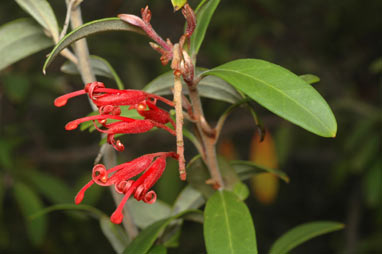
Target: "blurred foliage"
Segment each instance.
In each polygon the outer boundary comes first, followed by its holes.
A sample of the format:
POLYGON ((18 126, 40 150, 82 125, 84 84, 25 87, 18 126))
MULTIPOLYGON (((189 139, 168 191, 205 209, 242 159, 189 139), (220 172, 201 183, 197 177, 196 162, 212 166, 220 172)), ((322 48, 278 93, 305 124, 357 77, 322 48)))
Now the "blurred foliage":
MULTIPOLYGON (((382 76, 381 20, 382 0, 369 0, 366 4, 361 1, 353 0, 335 2, 326 0, 288 1, 240 0, 236 1, 222 1, 217 9, 200 50, 198 61, 200 66, 213 67, 227 61, 239 58, 260 58, 277 63, 299 74, 314 73, 321 81, 313 85, 327 100, 333 109, 338 121, 338 136, 334 139, 322 139, 286 122, 255 105, 255 109, 264 125, 273 134, 279 167, 292 179, 289 185, 280 181, 278 196, 272 205, 265 206, 250 196, 246 201, 254 218, 259 253, 264 253, 274 240, 289 229, 308 220, 335 220, 345 222, 345 231, 315 239, 309 244, 296 248, 293 253, 382 253, 382 195, 381 131, 382 127, 382 76)), ((41 217, 39 221, 30 221, 29 215, 40 207, 61 203, 70 203, 79 187, 88 178, 92 163, 98 152, 99 137, 95 134, 82 135, 78 132, 65 133, 64 128, 65 121, 90 113, 90 107, 85 99, 76 99, 67 104, 68 110, 53 108, 53 99, 66 91, 76 90, 82 86, 80 77, 60 74, 60 67, 65 61, 61 58, 53 63, 48 76, 42 76, 41 69, 48 51, 45 50, 0 71, 0 253, 108 253, 114 250, 102 233, 99 222, 81 213, 57 212, 41 217), (29 238, 30 229, 38 233, 29 238)), ((90 52, 108 60, 127 88, 142 88, 154 78, 168 70, 159 63, 157 53, 149 49, 142 37, 126 33, 110 33, 89 38, 90 52)), ((153 13, 152 23, 159 32, 174 40, 183 28, 183 20, 180 12, 174 15, 170 1, 150 1, 95 0, 82 2, 84 21, 115 16, 120 13, 139 13, 139 9, 149 3, 153 13)), ((237 109, 228 119, 223 130, 223 139, 233 143, 220 152, 230 159, 249 159, 250 140, 253 134, 254 125, 249 111, 237 109)), ((172 148, 166 137, 154 136, 148 133, 140 136, 128 136, 127 151, 119 155, 122 162, 141 154, 172 148)), ((201 228, 199 224, 184 222, 183 232, 179 237, 181 249, 169 249, 169 253, 200 253, 204 251, 201 228)), ((176 180, 176 170, 170 166, 158 186, 158 196, 169 204, 173 203, 183 184, 176 180)), ((94 187, 88 191, 92 196, 85 200, 85 204, 95 204, 109 214, 115 207, 109 193, 94 187)), ((0 24, 28 16, 14 1, 0 1, 0 24)), ((226 103, 203 99, 208 119, 216 119, 227 107, 226 103)), ((58 22, 62 27, 66 9, 64 1, 50 0, 57 16, 58 22)), ((191 160, 197 152, 186 142, 186 159, 191 160)), ((194 8, 199 1, 188 1, 194 8)))

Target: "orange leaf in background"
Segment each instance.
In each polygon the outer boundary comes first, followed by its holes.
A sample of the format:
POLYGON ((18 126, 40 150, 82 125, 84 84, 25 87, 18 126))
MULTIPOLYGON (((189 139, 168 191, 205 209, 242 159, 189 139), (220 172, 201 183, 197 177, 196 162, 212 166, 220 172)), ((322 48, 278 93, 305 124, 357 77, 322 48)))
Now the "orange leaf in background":
POLYGON ((233 143, 231 139, 226 139, 228 138, 224 139, 219 143, 218 148, 219 154, 223 155, 228 161, 237 159, 237 155, 234 144, 233 143))
MULTIPOLYGON (((264 138, 263 142, 260 142, 260 137, 256 132, 252 139, 250 147, 250 154, 249 156, 251 161, 261 166, 274 169, 278 169, 278 163, 276 151, 274 142, 268 130, 264 138)), ((263 173, 253 176, 251 179, 251 188, 255 196, 261 203, 266 204, 271 204, 275 199, 277 195, 279 186, 279 181, 277 177, 270 173, 263 173)))

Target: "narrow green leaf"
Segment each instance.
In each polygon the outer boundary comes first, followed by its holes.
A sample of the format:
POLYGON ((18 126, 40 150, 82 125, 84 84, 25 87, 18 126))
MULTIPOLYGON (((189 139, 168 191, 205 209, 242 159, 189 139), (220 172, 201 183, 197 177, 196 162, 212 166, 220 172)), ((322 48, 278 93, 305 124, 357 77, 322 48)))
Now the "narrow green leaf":
POLYGON ((181 192, 178 196, 173 206, 172 210, 172 214, 175 215, 190 209, 196 209, 203 205, 205 201, 203 197, 199 191, 195 190, 192 186, 188 185, 187 185, 181 192))
MULTIPOLYGON (((112 79, 114 79, 117 84, 119 90, 120 89, 124 89, 124 86, 121 80, 118 75, 114 69, 107 60, 98 56, 96 56, 92 55, 91 57, 90 55, 90 64, 95 74, 96 75, 106 77, 112 79)), ((61 71, 67 74, 80 74, 75 64, 69 61, 68 61, 61 66, 61 71)))
POLYGON ((120 225, 117 225, 111 222, 109 217, 103 215, 100 219, 100 226, 102 231, 105 236, 109 241, 116 253, 122 253, 125 248, 127 247, 128 239, 127 235, 121 227, 120 225))
POLYGON ((15 0, 19 5, 19 6, 27 12, 43 27, 48 31, 50 32, 53 38, 58 39, 59 35, 59 30, 56 18, 54 13, 48 1, 44 0, 15 0))
POLYGON ((289 178, 284 172, 280 170, 267 168, 254 163, 250 161, 232 160, 234 161, 230 161, 231 166, 233 167, 241 180, 245 180, 256 174, 265 173, 271 173, 288 183, 289 182, 289 178))
POLYGON ((152 204, 147 204, 143 202, 139 202, 134 199, 128 199, 128 206, 132 216, 135 224, 142 229, 147 227, 155 222, 165 218, 168 218, 171 214, 171 207, 163 201, 159 200, 152 204))
POLYGON ((207 252, 210 254, 257 254, 257 249, 255 231, 252 219, 249 211, 246 205, 233 193, 226 191, 217 191, 207 202, 204 214, 204 235, 207 252))
POLYGON ((43 30, 36 22, 31 19, 18 19, 1 26, 0 29, 0 70, 32 54, 42 50, 54 44, 44 33, 43 30))
POLYGON ((324 137, 335 137, 337 129, 336 120, 330 108, 326 102, 314 88, 303 80, 283 67, 262 60, 254 59, 240 59, 222 65, 207 71, 202 74, 204 76, 212 75, 220 77, 272 112, 311 132, 324 137))
POLYGON ((344 226, 343 224, 336 222, 324 221, 319 222, 313 222, 300 225, 292 229, 287 232, 274 242, 270 250, 269 254, 285 254, 297 246, 317 236, 338 230, 342 229, 344 226))
MULTIPOLYGON (((210 76, 203 79, 198 85, 198 89, 200 96, 208 98, 222 101, 234 104, 239 101, 242 100, 242 96, 229 84, 223 80, 217 77, 210 76)), ((146 92, 153 93, 160 95, 171 95, 172 93, 171 89, 172 89, 174 83, 174 79, 173 72, 169 71, 159 76, 149 83, 144 89, 146 92)), ((188 90, 186 85, 182 79, 183 89, 184 94, 188 94, 188 90)), ((198 75, 207 69, 201 68, 196 68, 196 75, 198 75)))
POLYGON ((148 254, 167 254, 167 250, 165 246, 160 245, 156 245, 158 246, 155 246, 149 250, 148 254))
POLYGON ((33 190, 26 185, 20 182, 16 182, 14 186, 14 197, 18 204, 24 218, 25 223, 27 227, 27 232, 29 237, 31 241, 34 245, 39 245, 43 243, 47 228, 47 224, 46 217, 42 216, 33 220, 31 220, 30 216, 35 213, 43 209, 43 205, 40 199, 33 190))
POLYGON ((142 30, 136 26, 130 25, 123 21, 118 18, 105 18, 89 22, 77 28, 60 40, 58 43, 49 55, 43 67, 43 71, 45 74, 46 69, 60 52, 74 42, 82 38, 98 33, 112 31, 129 31, 144 34, 142 30))
POLYGON ((104 213, 97 209, 91 206, 87 205, 64 204, 63 204, 59 204, 61 205, 53 205, 31 215, 30 218, 32 220, 38 219, 40 217, 48 213, 55 211, 66 211, 70 210, 77 211, 84 211, 88 212, 93 216, 97 218, 101 218, 102 216, 106 216, 104 213))
POLYGON ((190 54, 193 58, 194 57, 196 56, 204 39, 207 29, 213 14, 215 11, 217 7, 220 2, 220 0, 208 0, 206 1, 201 1, 195 12, 196 12, 196 14, 197 24, 194 32, 191 37, 190 42, 190 54))
POLYGON ((316 83, 320 81, 320 78, 318 76, 311 74, 305 74, 298 76, 302 79, 307 83, 312 84, 316 83))
POLYGON ((39 191, 43 195, 53 203, 68 203, 73 202, 73 195, 71 189, 63 182, 59 179, 49 175, 33 170, 21 171, 23 177, 25 177, 25 180, 34 185, 35 189, 39 191))

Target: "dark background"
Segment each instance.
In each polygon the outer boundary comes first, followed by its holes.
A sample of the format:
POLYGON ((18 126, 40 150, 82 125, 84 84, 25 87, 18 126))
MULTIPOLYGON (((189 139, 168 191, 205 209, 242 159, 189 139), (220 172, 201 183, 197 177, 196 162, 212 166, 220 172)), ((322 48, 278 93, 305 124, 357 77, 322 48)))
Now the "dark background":
MULTIPOLYGON (((335 139, 321 138, 291 124, 256 105, 256 110, 275 141, 279 165, 291 178, 289 185, 281 182, 277 195, 271 205, 261 204, 252 194, 246 201, 253 215, 260 254, 266 252, 274 240, 289 229, 299 224, 316 220, 331 220, 346 223, 344 230, 316 238, 296 249, 291 253, 330 253, 363 254, 382 253, 381 143, 382 4, 380 0, 359 1, 297 0, 247 0, 227 1, 223 0, 215 12, 198 57, 198 66, 210 68, 238 58, 258 58, 279 64, 297 74, 313 73, 322 80, 314 86, 332 107, 338 123, 338 133, 335 139)), ((80 77, 60 73, 59 68, 65 60, 59 57, 48 70, 48 76, 41 75, 42 66, 49 49, 22 60, 0 72, 0 156, 2 199, 0 253, 109 253, 114 252, 100 230, 97 221, 88 217, 56 212, 48 215, 48 233, 42 245, 33 247, 28 237, 19 204, 13 199, 12 186, 19 181, 25 181, 23 171, 34 170, 61 179, 72 189, 74 194, 90 175, 91 166, 98 151, 98 134, 77 131, 67 132, 63 128, 66 122, 89 113, 90 108, 86 99, 75 99, 63 109, 56 109, 52 103, 55 97, 82 87, 80 77)), ((110 32, 88 38, 90 53, 108 59, 128 87, 138 89, 170 68, 161 66, 158 54, 151 49, 143 37, 129 33, 110 32)), ((152 25, 164 37, 176 41, 182 32, 184 21, 181 13, 173 13, 170 1, 159 0, 153 1, 92 0, 82 3, 84 22, 125 13, 138 14, 141 7, 149 4, 153 14, 152 25)), ((248 159, 250 142, 255 132, 250 114, 244 110, 236 110, 225 125, 222 139, 230 143, 234 150, 231 155, 237 159, 248 159)), ((144 153, 173 148, 173 143, 163 132, 128 136, 126 151, 118 157, 121 162, 144 153)), ((205 253, 201 224, 185 223, 179 248, 171 250, 168 253, 205 253)), ((182 185, 177 178, 175 169, 166 173, 157 186, 159 198, 171 203, 182 185)), ((0 25, 28 15, 13 1, 0 1, 0 25)), ((94 191, 94 198, 88 203, 110 214, 115 207, 109 193, 99 188, 94 191)), ((204 99, 206 113, 213 124, 228 105, 204 99)), ((64 1, 52 0, 51 4, 61 25, 66 11, 64 1)), ((190 145, 186 154, 188 161, 196 153, 190 145)), ((41 196, 44 206, 52 205, 52 201, 41 196)), ((114 86, 114 81, 100 79, 114 86)), ((197 1, 191 1, 191 6, 195 8, 197 1)))

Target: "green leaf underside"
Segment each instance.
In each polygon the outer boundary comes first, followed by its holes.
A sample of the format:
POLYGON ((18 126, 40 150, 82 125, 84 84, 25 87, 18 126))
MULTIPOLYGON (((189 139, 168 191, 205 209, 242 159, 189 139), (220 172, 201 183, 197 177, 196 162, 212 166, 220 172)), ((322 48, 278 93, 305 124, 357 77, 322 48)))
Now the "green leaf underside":
POLYGON ((271 173, 276 176, 288 183, 289 182, 289 178, 284 172, 280 170, 267 168, 259 165, 250 161, 234 160, 230 161, 231 166, 233 167, 241 180, 245 180, 256 174, 267 173, 271 173))
MULTIPOLYGON (((233 104, 243 99, 241 95, 229 84, 223 80, 217 77, 211 76, 203 79, 198 85, 198 89, 200 96, 208 98, 222 101, 227 102, 233 104)), ((160 95, 168 95, 172 94, 171 88, 172 88, 174 83, 174 79, 173 72, 169 71, 159 76, 148 84, 144 89, 147 93, 154 93, 160 95)), ((186 85, 182 79, 183 89, 183 93, 188 95, 188 89, 186 85)), ((195 75, 199 74, 206 70, 205 68, 201 68, 197 67, 196 70, 195 75)))
POLYGON ((249 211, 246 205, 234 194, 228 191, 216 191, 213 196, 211 196, 207 202, 204 214, 204 235, 207 253, 212 254, 257 254, 257 248, 255 231, 252 219, 249 211))
POLYGON ((107 216, 102 216, 100 219, 100 226, 103 233, 108 240, 112 246, 116 253, 122 253, 125 248, 127 247, 128 239, 127 235, 126 234, 120 225, 117 225, 111 222, 109 217, 107 216))
POLYGON ((220 0, 209 0, 207 1, 202 1, 196 9, 195 14, 196 14, 197 24, 195 30, 190 39, 190 54, 192 57, 196 56, 204 39, 205 35, 206 32, 213 14, 215 11, 217 7, 220 2, 220 0))
POLYGON ((287 254, 291 250, 297 246, 317 236, 338 230, 343 229, 344 225, 337 222, 323 221, 321 222, 313 222, 300 225, 290 230, 275 241, 270 250, 269 254, 287 254))
POLYGON ((136 26, 130 25, 116 17, 114 18, 106 18, 93 21, 87 23, 77 28, 63 38, 58 43, 49 55, 43 67, 43 71, 45 74, 46 69, 60 52, 74 42, 82 38, 95 34, 103 32, 114 31, 129 31, 138 33, 143 34, 142 30, 136 26))
POLYGON ((46 217, 40 217, 34 220, 30 220, 30 216, 44 208, 43 207, 42 202, 34 191, 26 185, 19 182, 14 185, 14 196, 21 210, 25 223, 27 227, 27 232, 30 239, 34 245, 38 245, 43 243, 44 237, 46 233, 47 225, 46 217))
POLYGON ((254 59, 240 59, 222 65, 207 71, 202 74, 204 76, 212 75, 220 77, 272 112, 311 132, 324 137, 335 137, 337 129, 335 117, 326 102, 321 96, 313 87, 297 76, 283 67, 262 60, 254 59))
POLYGON ((145 228, 157 221, 169 217, 171 213, 171 207, 163 201, 159 200, 152 204, 147 204, 143 202, 139 202, 134 199, 129 199, 128 202, 129 209, 136 225, 141 228, 145 228))
MULTIPOLYGON (((120 89, 124 89, 124 86, 121 80, 118 75, 114 69, 107 60, 98 56, 96 56, 92 55, 91 57, 90 55, 90 64, 95 75, 109 78, 110 79, 114 79, 117 84, 119 90, 120 89)), ((75 75, 80 74, 75 64, 69 61, 65 62, 60 68, 63 73, 75 75)))
POLYGON ((190 185, 187 185, 181 192, 178 196, 172 208, 172 214, 175 215, 179 213, 183 212, 189 209, 197 209, 202 205, 203 205, 205 201, 200 192, 195 189, 190 185))
POLYGON ((44 0, 15 0, 21 7, 22 8, 27 12, 42 26, 51 33, 54 38, 58 38, 59 34, 59 31, 57 21, 54 13, 48 1, 44 0))
POLYGON ((51 46, 53 43, 44 33, 42 28, 34 21, 28 18, 23 18, 8 23, 0 27, 0 70, 26 57, 51 46))
POLYGON ((155 241, 168 225, 174 220, 189 213, 201 213, 197 210, 188 210, 175 216, 169 218, 163 219, 152 224, 146 228, 142 231, 140 233, 128 246, 123 253, 126 254, 146 254, 150 249, 153 245, 155 241))

